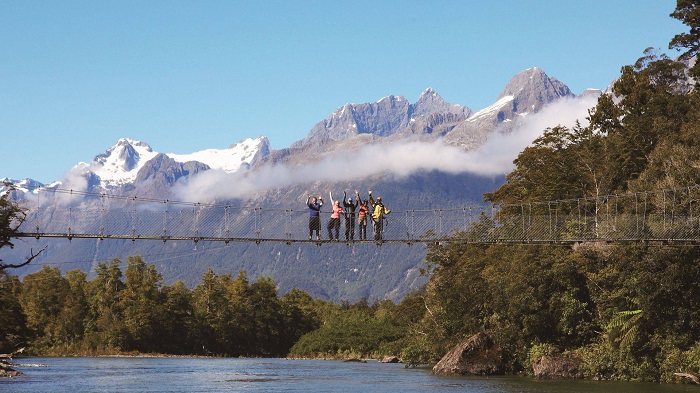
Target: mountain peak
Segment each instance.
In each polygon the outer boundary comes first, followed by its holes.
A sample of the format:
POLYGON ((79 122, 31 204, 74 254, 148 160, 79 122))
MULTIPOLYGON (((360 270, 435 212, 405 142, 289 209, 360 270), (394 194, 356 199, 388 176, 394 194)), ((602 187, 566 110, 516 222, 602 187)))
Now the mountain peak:
POLYGON ((139 169, 143 166, 145 162, 157 155, 149 145, 140 141, 128 138, 120 138, 116 144, 94 158, 91 164, 89 170, 100 178, 101 184, 105 188, 131 182, 135 179, 139 169))
POLYGON ((152 148, 147 143, 137 140, 129 138, 120 138, 117 142, 112 148, 113 149, 119 146, 126 146, 128 145, 134 147, 141 147, 147 150, 148 151, 152 151, 152 148))
POLYGON ((439 103, 441 104, 445 102, 443 98, 432 88, 429 87, 422 92, 416 104, 417 105, 420 103, 430 102, 435 103, 439 103))
POLYGON ((429 87, 423 91, 419 97, 416 103, 412 105, 411 117, 415 119, 420 117, 432 115, 433 113, 442 112, 468 116, 471 111, 469 108, 463 106, 448 104, 433 88, 429 87))
POLYGON ((511 79, 499 96, 499 100, 509 96, 513 96, 513 110, 518 113, 537 112, 546 104, 562 97, 574 97, 574 95, 566 85, 553 77, 549 77, 543 70, 537 67, 533 67, 525 70, 519 73, 511 79))

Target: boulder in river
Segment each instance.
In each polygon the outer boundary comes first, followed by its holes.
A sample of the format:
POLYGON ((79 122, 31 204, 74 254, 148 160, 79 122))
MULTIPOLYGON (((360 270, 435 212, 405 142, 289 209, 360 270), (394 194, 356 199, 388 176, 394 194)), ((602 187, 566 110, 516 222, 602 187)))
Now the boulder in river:
POLYGON ((399 361, 398 357, 394 356, 386 356, 379 361, 382 363, 399 363, 399 361))
POLYGON ((440 375, 486 375, 503 374, 503 369, 501 351, 495 346, 490 338, 485 333, 478 333, 459 344, 447 353, 434 367, 432 373, 440 375))

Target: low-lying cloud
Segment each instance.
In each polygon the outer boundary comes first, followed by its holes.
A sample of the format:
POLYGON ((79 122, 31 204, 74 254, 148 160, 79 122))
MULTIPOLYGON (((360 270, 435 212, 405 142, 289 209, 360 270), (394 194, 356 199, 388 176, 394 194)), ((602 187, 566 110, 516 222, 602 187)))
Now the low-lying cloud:
POLYGON ((451 174, 470 173, 486 176, 501 175, 513 170, 513 161, 521 151, 539 137, 547 127, 562 126, 573 127, 578 119, 584 127, 588 109, 595 105, 596 98, 574 99, 563 99, 549 105, 538 113, 527 116, 522 124, 509 134, 494 132, 488 141, 477 150, 469 151, 437 141, 433 142, 411 142, 369 145, 359 150, 344 152, 305 165, 295 166, 281 164, 268 166, 252 172, 231 174, 218 170, 210 170, 192 177, 185 183, 178 185, 175 189, 178 199, 194 201, 207 201, 249 197, 259 192, 301 184, 323 181, 346 182, 362 176, 369 176, 387 173, 400 177, 408 176, 417 172, 437 170, 451 174))

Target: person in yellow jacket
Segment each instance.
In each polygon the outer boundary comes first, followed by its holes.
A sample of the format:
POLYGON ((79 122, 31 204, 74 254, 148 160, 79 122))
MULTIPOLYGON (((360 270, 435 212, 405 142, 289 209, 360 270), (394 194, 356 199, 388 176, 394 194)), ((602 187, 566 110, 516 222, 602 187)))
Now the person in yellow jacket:
POLYGON ((369 200, 372 207, 372 217, 374 228, 374 240, 379 241, 383 240, 383 233, 385 216, 391 213, 391 211, 383 205, 381 196, 375 200, 372 195, 372 190, 368 190, 369 196, 369 200))

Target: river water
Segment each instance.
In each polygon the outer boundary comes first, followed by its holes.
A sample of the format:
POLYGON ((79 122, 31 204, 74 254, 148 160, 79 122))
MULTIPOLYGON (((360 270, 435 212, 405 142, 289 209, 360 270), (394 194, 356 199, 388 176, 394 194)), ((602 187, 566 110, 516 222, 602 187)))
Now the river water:
POLYGON ((652 392, 700 392, 700 388, 688 385, 666 385, 651 383, 577 381, 541 381, 520 377, 440 377, 431 375, 428 369, 406 369, 400 364, 384 364, 372 361, 365 363, 313 360, 192 358, 89 358, 28 358, 16 359, 17 369, 27 375, 15 378, 0 378, 0 392, 62 393, 103 392, 344 392, 400 393, 419 392, 500 393, 521 392, 526 393, 573 392, 580 393, 597 392, 643 393, 652 392))

